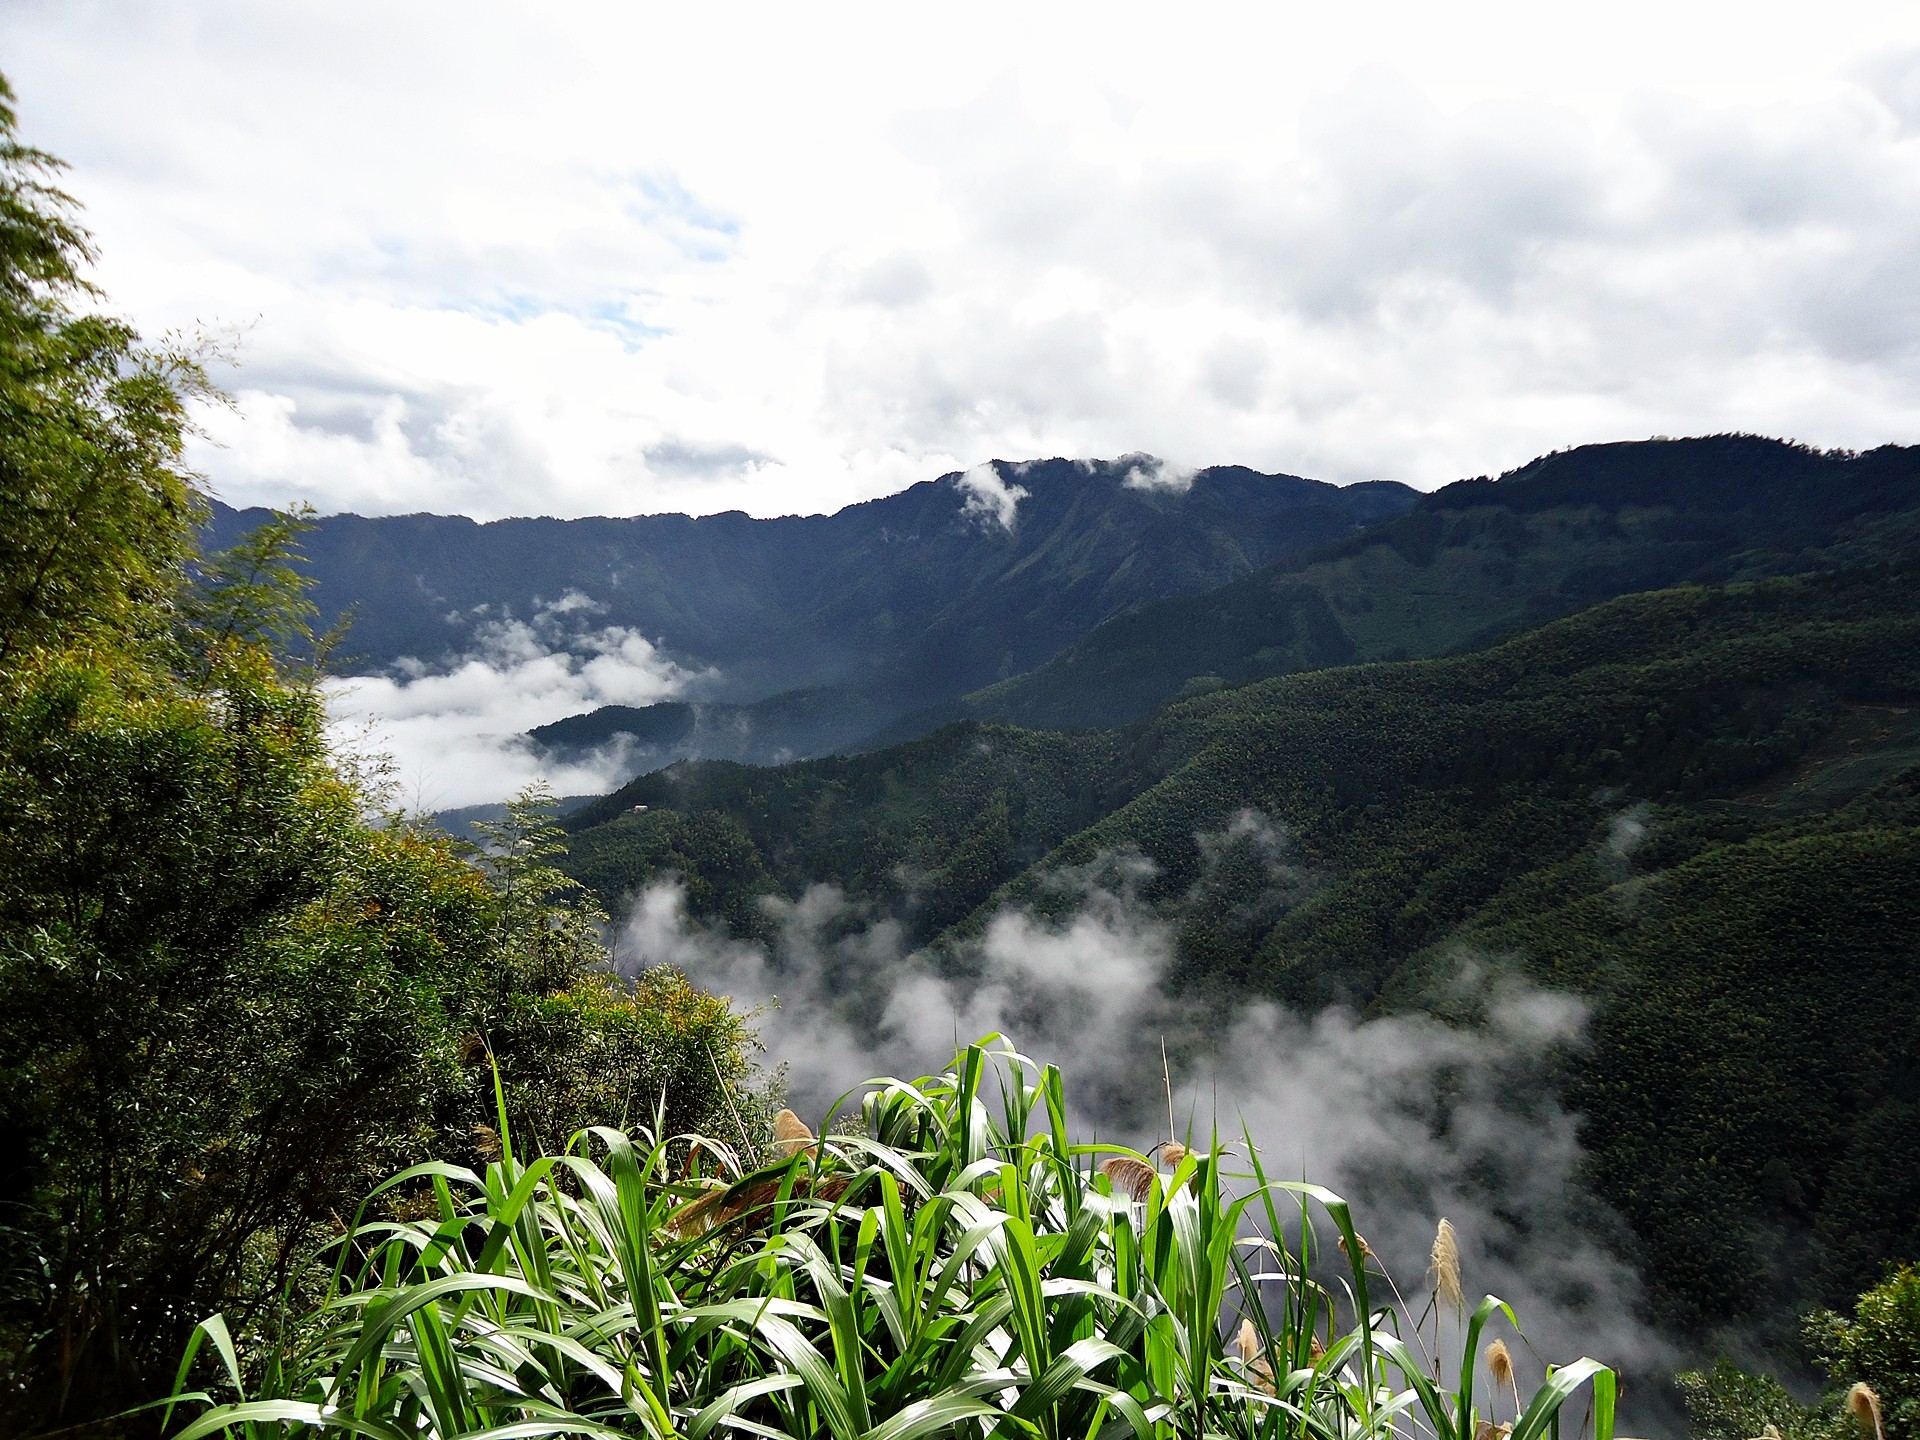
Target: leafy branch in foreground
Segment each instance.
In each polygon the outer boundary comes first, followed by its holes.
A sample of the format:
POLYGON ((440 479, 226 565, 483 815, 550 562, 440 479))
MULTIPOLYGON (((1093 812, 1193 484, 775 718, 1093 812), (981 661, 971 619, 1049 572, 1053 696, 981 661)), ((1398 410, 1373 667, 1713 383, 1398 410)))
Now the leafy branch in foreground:
POLYGON ((167 1416, 179 1440, 215 1435, 638 1435, 702 1440, 717 1434, 910 1440, 928 1436, 1376 1437, 1561 1439, 1563 1412, 1610 1440, 1615 1375, 1589 1358, 1555 1369, 1503 1426, 1474 1393, 1480 1338, 1507 1306, 1486 1297, 1463 1324, 1457 1388, 1444 1389, 1403 1308, 1375 1303, 1368 1287, 1382 1278, 1340 1197, 1315 1186, 1226 1172, 1224 1147, 1137 1152, 1069 1141, 1061 1073, 992 1044, 966 1048, 946 1074, 876 1082, 861 1102, 861 1131, 814 1138, 788 1119, 778 1162, 744 1172, 730 1146, 708 1138, 585 1129, 558 1155, 516 1156, 501 1107, 503 1153, 480 1174, 438 1162, 402 1171, 375 1195, 417 1194, 416 1221, 359 1220, 335 1243, 326 1293, 286 1348, 244 1365, 219 1316, 198 1328, 167 1416), (218 1405, 184 1387, 210 1347, 231 1389, 260 1373, 253 1397, 218 1405), (1338 1249, 1316 1246, 1314 1215, 1337 1230, 1338 1249), (997 1071, 998 1106, 983 1093, 997 1071))

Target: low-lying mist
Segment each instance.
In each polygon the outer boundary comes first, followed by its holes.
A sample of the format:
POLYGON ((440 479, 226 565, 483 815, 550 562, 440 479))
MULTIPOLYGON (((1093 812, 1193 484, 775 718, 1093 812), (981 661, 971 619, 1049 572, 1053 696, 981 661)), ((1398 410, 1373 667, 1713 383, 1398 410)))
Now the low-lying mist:
MULTIPOLYGON (((1494 1292, 1516 1307, 1527 1344, 1515 1347, 1524 1371, 1590 1354, 1632 1373, 1672 1367, 1662 1342, 1637 1318, 1638 1276, 1620 1257, 1625 1225, 1581 1185, 1577 1120, 1558 1101, 1550 1074, 1581 1041, 1587 1013, 1579 999, 1531 986, 1509 965, 1461 953, 1452 979, 1483 1023, 1457 1027, 1423 1014, 1364 1016, 1338 1008, 1302 1015, 1273 1004, 1176 995, 1163 982, 1174 964, 1174 929, 1139 897, 1152 866, 1137 856, 1113 857, 1057 880, 1080 892, 1063 920, 1002 908, 972 937, 932 951, 914 951, 903 924, 818 883, 795 902, 775 901, 776 939, 763 946, 704 929, 691 920, 680 885, 666 879, 637 896, 615 950, 628 971, 667 963, 752 1012, 792 1107, 817 1128, 837 1099, 874 1076, 922 1074, 942 1068, 960 1045, 995 1032, 1066 1073, 1077 1138, 1106 1138, 1144 1149, 1172 1135, 1204 1145, 1214 1131, 1244 1152, 1243 1129, 1274 1179, 1311 1179, 1347 1195, 1372 1249, 1418 1313, 1425 1306, 1427 1253, 1442 1216, 1457 1228, 1469 1296, 1494 1292)), ((1284 835, 1250 813, 1201 843, 1284 845, 1284 835)), ((1297 903, 1312 883, 1274 855, 1274 905, 1297 903)))
POLYGON ((678 697, 713 678, 710 671, 691 670, 663 654, 655 643, 629 627, 594 624, 603 607, 581 592, 571 591, 557 601, 538 604, 531 618, 481 617, 474 629, 471 649, 448 666, 434 667, 404 659, 391 674, 340 678, 327 681, 330 726, 336 748, 365 757, 380 757, 405 803, 420 812, 502 801, 532 782, 543 779, 559 794, 599 794, 627 780, 635 769, 629 746, 611 745, 587 755, 559 759, 539 754, 524 736, 533 727, 609 704, 642 706, 678 697))

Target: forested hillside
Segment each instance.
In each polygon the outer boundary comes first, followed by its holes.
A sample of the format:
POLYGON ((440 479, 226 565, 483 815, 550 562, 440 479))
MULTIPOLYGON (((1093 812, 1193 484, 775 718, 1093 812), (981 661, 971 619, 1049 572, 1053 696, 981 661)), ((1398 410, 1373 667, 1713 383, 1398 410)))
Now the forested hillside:
POLYGON ((1177 988, 1223 998, 1271 994, 1297 1006, 1444 1007, 1463 952, 1594 998, 1592 1045, 1569 1061, 1565 1090, 1586 1116, 1591 1180, 1634 1224, 1659 1320, 1694 1334, 1844 1300, 1920 1240, 1920 1201, 1901 1156, 1911 1152, 1920 917, 1907 875, 1920 853, 1920 600, 1909 564, 1630 595, 1461 657, 1327 669, 1193 697, 1128 730, 1059 736, 964 723, 895 750, 769 769, 690 763, 642 779, 573 816, 576 872, 613 904, 665 870, 688 876, 696 909, 750 932, 757 897, 828 879, 901 916, 924 943, 1015 903, 1043 915, 1076 901, 1046 876, 1124 853, 1153 862, 1144 897, 1180 928, 1177 988), (1286 890, 1250 833, 1242 854, 1207 841, 1251 809, 1287 837, 1286 890))
POLYGON ((1205 594, 1150 601, 1105 623, 1033 671, 896 723, 887 734, 898 739, 962 717, 1052 727, 1123 724, 1182 694, 1348 661, 1432 656, 1469 648, 1612 596, 1671 585, 1795 573, 1911 554, 1920 541, 1920 448, 1887 447, 1860 455, 1826 453, 1750 435, 1585 446, 1541 458, 1500 477, 1459 482, 1422 497, 1409 512, 1205 594))

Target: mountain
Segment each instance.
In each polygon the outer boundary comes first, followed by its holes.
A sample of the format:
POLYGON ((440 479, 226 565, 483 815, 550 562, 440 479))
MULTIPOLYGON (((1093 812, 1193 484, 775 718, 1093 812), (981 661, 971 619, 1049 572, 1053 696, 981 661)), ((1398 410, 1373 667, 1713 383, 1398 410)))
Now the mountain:
POLYGON ((1920 572, 1911 561, 1781 579, 1675 588, 1617 598, 1469 655, 1326 668, 1190 697, 1127 729, 1049 734, 969 721, 890 750, 770 768, 691 762, 648 776, 571 814, 572 870, 615 905, 664 872, 685 878, 694 914, 749 935, 766 922, 760 899, 828 880, 936 948, 1011 904, 1045 917, 1073 904, 1079 877, 1122 855, 1150 862, 1140 895, 1179 935, 1172 987, 1216 1006, 1265 995, 1309 1011, 1333 1002, 1371 1013, 1424 1008, 1476 1021, 1458 985, 1465 957, 1583 997, 1593 1007, 1587 1047, 1566 1056, 1557 1083, 1582 1117, 1589 1184, 1629 1222, 1656 1321, 1693 1337, 1776 1318, 1775 1342, 1807 1304, 1845 1301, 1888 1260, 1920 1251, 1920 895, 1910 881, 1920 860, 1920 572), (1271 847, 1284 841, 1286 884, 1277 880, 1271 847))
POLYGON ((1102 624, 1034 670, 900 720, 875 738, 884 744, 963 718, 1056 727, 1123 724, 1184 693, 1351 661, 1438 655, 1464 649, 1612 596, 1669 585, 1793 573, 1904 553, 1920 543, 1920 448, 1889 446, 1862 454, 1823 452, 1751 435, 1584 446, 1548 455, 1497 478, 1462 481, 1426 495, 1399 516, 1206 593, 1148 601, 1102 624))
MULTIPOLYGON (((742 514, 479 522, 448 516, 325 517, 304 540, 322 614, 353 613, 348 649, 361 671, 378 671, 405 657, 441 666, 474 649, 480 626, 509 616, 523 619, 576 593, 576 623, 634 628, 690 667, 715 669, 700 698, 739 704, 794 690, 834 687, 879 713, 867 723, 1028 670, 1101 621, 1145 600, 1208 589, 1408 508, 1415 492, 1386 482, 1346 486, 1228 466, 1200 471, 1181 487, 1157 482, 1160 471, 1140 456, 1113 462, 996 463, 826 515, 757 520, 742 514)), ((224 547, 266 513, 220 509, 213 516, 211 544, 224 547)))

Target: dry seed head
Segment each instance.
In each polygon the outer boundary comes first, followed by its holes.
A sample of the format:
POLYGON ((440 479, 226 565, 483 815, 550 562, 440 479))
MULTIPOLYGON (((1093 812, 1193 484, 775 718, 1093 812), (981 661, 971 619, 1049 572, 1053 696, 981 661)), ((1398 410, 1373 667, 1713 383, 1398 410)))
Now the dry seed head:
POLYGON ((1464 1295, 1461 1287, 1460 1260, 1455 1232, 1449 1221, 1443 1217, 1439 1222, 1430 1254, 1430 1272, 1435 1292, 1440 1300, 1458 1310, 1464 1308, 1464 1295))
POLYGON ((1235 1345, 1239 1357, 1246 1366, 1247 1377, 1254 1387, 1269 1394, 1276 1393, 1272 1368, 1262 1353, 1257 1331, 1249 1318, 1243 1317, 1236 1336, 1235 1345))
MULTIPOLYGON (((1360 1253, 1362 1259, 1371 1258, 1374 1253, 1365 1238, 1356 1234, 1360 1253)), ((1337 1239, 1337 1243, 1342 1252, 1348 1254, 1351 1260, 1351 1253, 1348 1248, 1347 1238, 1343 1235, 1337 1239)))
POLYGON ((1251 1360, 1259 1351, 1259 1344, 1257 1332, 1250 1319, 1243 1317, 1237 1332, 1235 1344, 1240 1360, 1251 1360))
POLYGON ((774 1151, 781 1158, 788 1158, 808 1147, 815 1138, 809 1127, 791 1110, 783 1108, 777 1113, 774 1123, 774 1151))
POLYGON ((1482 1419, 1477 1426, 1474 1440, 1504 1440, 1510 1433, 1512 1428, 1510 1424, 1496 1424, 1482 1419))
POLYGON ((668 1227, 678 1238, 687 1239, 706 1233, 716 1222, 716 1213, 726 1197, 726 1190, 716 1188, 699 1197, 673 1215, 668 1222, 668 1227))
POLYGON ((474 1125, 471 1132, 478 1154, 484 1161, 491 1163, 500 1159, 503 1153, 500 1134, 492 1127, 483 1123, 474 1125))
POLYGON ((1310 1360, 1316 1363, 1323 1359, 1326 1352, 1324 1347, 1317 1336, 1310 1338, 1309 1351, 1310 1360))
POLYGON ((1846 1407, 1863 1431, 1877 1440, 1885 1440, 1879 1398, 1876 1391, 1864 1382, 1856 1382, 1849 1390, 1846 1399, 1846 1407))
POLYGON ((1124 1191, 1137 1203, 1144 1203, 1150 1194, 1157 1174, 1152 1167, 1130 1156, 1115 1156, 1102 1163, 1100 1169, 1109 1179, 1117 1191, 1124 1191))
POLYGON ((1169 1141, 1158 1147, 1159 1158, 1170 1168, 1176 1169, 1188 1154, 1187 1147, 1176 1141, 1169 1141))
POLYGON ((1514 1382, 1514 1370, 1510 1352, 1503 1339, 1497 1338, 1486 1346, 1485 1357, 1489 1370, 1497 1386, 1511 1386, 1514 1382))

